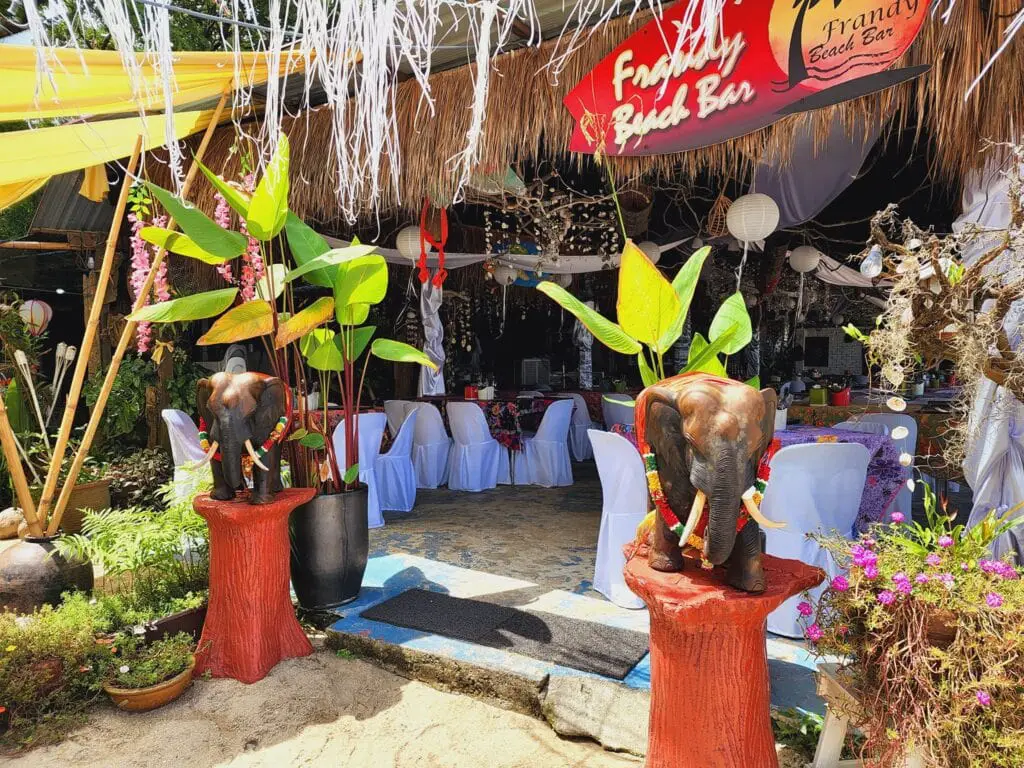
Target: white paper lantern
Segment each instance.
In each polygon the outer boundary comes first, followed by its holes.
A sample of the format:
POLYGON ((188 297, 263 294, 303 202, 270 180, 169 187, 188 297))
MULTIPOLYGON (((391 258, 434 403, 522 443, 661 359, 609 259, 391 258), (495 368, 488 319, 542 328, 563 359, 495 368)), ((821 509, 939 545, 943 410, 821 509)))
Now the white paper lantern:
POLYGON ((763 240, 775 231, 778 224, 780 215, 778 207, 774 200, 766 194, 752 193, 741 197, 732 203, 727 214, 726 224, 729 231, 739 241, 748 243, 763 240))
POLYGON ((500 264, 495 267, 493 274, 495 280, 499 285, 506 286, 512 285, 517 278, 517 270, 511 266, 500 264))
POLYGON ((660 259, 661 253, 660 247, 655 243, 651 241, 643 241, 637 246, 648 258, 652 263, 657 264, 660 259))
POLYGON ((804 245, 797 247, 790 252, 789 258, 789 262, 792 269, 799 273, 805 273, 810 272, 817 268, 821 255, 819 251, 813 247, 804 245))
MULTIPOLYGON (((420 238, 420 230, 418 226, 410 225, 399 232, 397 239, 396 248, 402 256, 415 262, 419 259, 421 251, 420 238)), ((428 255, 434 248, 427 241, 426 246, 428 255)))
POLYGON ((51 307, 45 302, 38 300, 29 300, 23 302, 19 308, 19 314, 26 326, 29 332, 33 336, 38 336, 44 332, 52 317, 53 311, 51 307))

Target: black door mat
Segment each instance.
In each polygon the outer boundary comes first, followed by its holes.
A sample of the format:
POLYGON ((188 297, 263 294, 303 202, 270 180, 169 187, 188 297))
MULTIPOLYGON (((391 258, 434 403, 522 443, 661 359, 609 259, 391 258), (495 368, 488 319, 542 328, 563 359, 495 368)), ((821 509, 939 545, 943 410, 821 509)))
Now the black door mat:
POLYGON ((614 679, 623 679, 646 655, 649 643, 648 636, 644 633, 546 613, 509 608, 478 600, 464 599, 418 589, 412 589, 364 611, 363 618, 510 651, 545 661, 614 679))

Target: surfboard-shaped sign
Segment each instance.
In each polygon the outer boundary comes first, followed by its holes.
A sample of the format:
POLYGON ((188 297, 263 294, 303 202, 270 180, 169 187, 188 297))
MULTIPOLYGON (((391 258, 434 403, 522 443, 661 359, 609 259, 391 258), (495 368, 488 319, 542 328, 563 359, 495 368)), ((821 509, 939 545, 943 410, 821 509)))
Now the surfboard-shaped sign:
POLYGON ((689 3, 677 2, 622 43, 604 59, 568 94, 564 102, 577 121, 569 149, 576 152, 628 156, 672 153, 714 144, 763 128, 784 115, 827 106, 880 90, 921 74, 927 67, 890 70, 891 65, 910 47, 928 15, 928 0, 738 0, 725 4, 721 24, 709 40, 692 35, 684 20, 689 3))

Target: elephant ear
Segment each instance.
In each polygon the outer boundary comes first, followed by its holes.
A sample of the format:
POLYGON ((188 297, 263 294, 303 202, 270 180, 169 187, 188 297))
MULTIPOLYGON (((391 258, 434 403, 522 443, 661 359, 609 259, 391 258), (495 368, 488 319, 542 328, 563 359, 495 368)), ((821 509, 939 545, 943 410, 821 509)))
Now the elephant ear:
POLYGON ((683 520, 694 500, 685 458, 686 441, 682 419, 677 403, 677 393, 661 387, 651 387, 645 391, 646 418, 645 437, 656 456, 661 485, 672 509, 683 520))
POLYGON ((262 380, 263 387, 258 397, 258 404, 253 416, 255 425, 260 435, 259 440, 263 441, 275 427, 278 421, 286 413, 286 401, 285 386, 282 380, 276 377, 267 377, 262 380))
POLYGON ((199 416, 206 423, 208 428, 213 424, 213 416, 208 406, 208 402, 213 392, 213 385, 210 378, 202 378, 197 383, 197 408, 199 416))
POLYGON ((777 408, 777 394, 775 390, 771 388, 766 388, 761 390, 761 395, 764 401, 765 411, 761 421, 761 431, 763 436, 762 443, 757 454, 757 460, 765 452, 771 443, 774 435, 775 419, 775 415, 777 408))

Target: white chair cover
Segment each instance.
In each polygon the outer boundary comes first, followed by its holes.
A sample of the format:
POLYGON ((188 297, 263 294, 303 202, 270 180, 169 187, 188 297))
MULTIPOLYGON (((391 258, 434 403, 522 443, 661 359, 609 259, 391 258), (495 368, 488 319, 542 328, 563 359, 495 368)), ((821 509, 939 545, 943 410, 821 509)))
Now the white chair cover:
POLYGON ((601 482, 603 505, 593 584, 593 588, 618 606, 629 609, 644 608, 644 602, 629 590, 624 579, 625 558, 622 547, 636 536, 636 529, 646 514, 648 502, 648 489, 642 460, 636 448, 627 440, 619 435, 592 429, 589 436, 601 482))
MULTIPOLYGON (((886 413, 871 413, 862 415, 860 419, 861 423, 876 423, 885 424, 889 429, 889 435, 897 426, 904 426, 908 431, 907 437, 894 441, 901 454, 905 452, 917 457, 918 426, 916 419, 908 414, 886 413)), ((888 508, 888 512, 897 511, 901 512, 909 522, 911 518, 913 494, 910 490, 904 487, 895 498, 888 508)), ((932 485, 934 491, 934 479, 932 485)))
POLYGON ((522 450, 515 454, 515 472, 514 476, 516 485, 539 485, 546 488, 573 485, 572 468, 568 445, 568 436, 573 407, 573 402, 569 400, 561 400, 551 404, 545 412, 536 436, 524 438, 522 450))
POLYGON ((860 421, 846 421, 835 424, 833 428, 864 433, 888 436, 890 432, 890 428, 886 425, 880 422, 860 421))
MULTIPOLYGON (((368 528, 378 528, 384 525, 378 488, 378 483, 375 468, 387 419, 385 413, 364 413, 358 415, 358 447, 359 480, 368 486, 368 528)), ((334 431, 332 438, 340 471, 345 472, 344 462, 345 450, 344 418, 342 419, 334 431)))
POLYGON ((633 425, 635 417, 635 406, 626 404, 633 400, 628 395, 613 393, 602 396, 602 407, 605 423, 605 428, 609 429, 615 424, 633 425))
POLYGON ((507 449, 491 437, 484 414, 475 403, 450 402, 446 405, 454 442, 450 450, 448 487, 452 490, 462 490, 476 492, 510 483, 510 467, 507 449))
POLYGON ((412 459, 414 432, 417 419, 417 409, 412 409, 401 425, 394 442, 387 454, 379 456, 375 466, 379 497, 382 510, 408 512, 413 509, 416 498, 416 475, 412 459))
POLYGON ((392 436, 396 437, 404 421, 411 403, 404 400, 386 400, 384 403, 384 411, 387 417, 387 423, 389 431, 392 436))
POLYGON ((161 415, 167 427, 175 468, 174 473, 175 499, 189 498, 196 490, 195 486, 199 483, 201 472, 189 472, 185 468, 202 460, 205 455, 199 444, 199 430, 188 414, 178 409, 163 409, 161 415))
POLYGON ((569 435, 569 442, 572 455, 576 461, 586 461, 593 457, 593 452, 588 434, 589 430, 593 429, 595 425, 591 421, 585 399, 578 393, 573 393, 565 397, 571 398, 574 404, 569 435))
POLYGON ((452 442, 446 433, 442 417, 437 407, 429 403, 410 403, 409 415, 414 412, 418 414, 415 424, 413 443, 413 462, 418 488, 435 489, 448 482, 448 465, 452 442))
MULTIPOLYGON (((828 533, 836 531, 849 538, 854 536, 854 527, 866 479, 870 453, 863 445, 852 443, 828 443, 787 446, 778 451, 771 462, 771 472, 761 509, 767 518, 787 523, 783 529, 765 529, 767 553, 777 557, 799 560, 821 568, 830 578, 839 574, 839 569, 825 550, 805 535, 810 532, 828 533)), ((802 637, 802 630, 798 622, 797 606, 805 597, 798 595, 789 599, 769 615, 767 627, 773 633, 789 637, 802 637)), ((815 600, 824 589, 824 584, 810 591, 815 600)))

